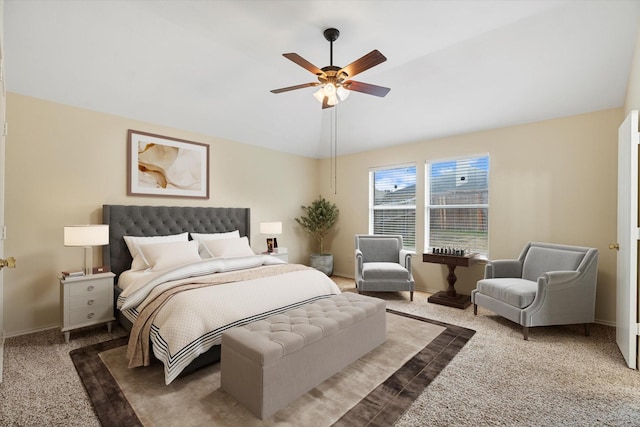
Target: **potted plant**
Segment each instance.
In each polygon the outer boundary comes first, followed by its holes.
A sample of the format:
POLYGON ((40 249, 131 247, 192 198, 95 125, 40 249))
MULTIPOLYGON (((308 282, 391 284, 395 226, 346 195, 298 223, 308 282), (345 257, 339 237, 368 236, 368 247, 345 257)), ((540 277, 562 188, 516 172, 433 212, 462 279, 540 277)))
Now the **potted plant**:
POLYGON ((307 232, 318 241, 320 252, 311 254, 310 262, 311 266, 323 272, 329 276, 333 273, 333 255, 324 253, 324 239, 337 220, 339 211, 336 205, 320 196, 308 206, 300 206, 306 214, 294 220, 307 232))

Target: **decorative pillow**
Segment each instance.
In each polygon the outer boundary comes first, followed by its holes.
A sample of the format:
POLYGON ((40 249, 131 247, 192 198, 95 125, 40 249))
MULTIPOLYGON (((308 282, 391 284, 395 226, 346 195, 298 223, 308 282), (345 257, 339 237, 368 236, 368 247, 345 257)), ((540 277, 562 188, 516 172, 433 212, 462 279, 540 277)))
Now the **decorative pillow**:
POLYGON ((214 240, 234 238, 240 238, 239 230, 235 230, 230 232, 212 233, 190 233, 192 238, 199 242, 199 252, 202 259, 210 258, 209 252, 206 249, 204 245, 204 241, 209 240, 214 240))
POLYGON ((138 246, 139 252, 144 261, 151 267, 149 271, 159 271, 199 261, 201 261, 198 251, 198 243, 195 241, 180 241, 178 242, 155 243, 149 244, 142 244, 138 246))
POLYGON ((172 235, 143 237, 131 236, 123 236, 123 237, 133 259, 131 267, 131 271, 144 270, 150 267, 139 254, 138 246, 142 244, 146 244, 166 242, 184 241, 188 241, 188 232, 172 235))
POLYGON ((207 240, 203 242, 206 249, 210 257, 215 258, 227 258, 251 256, 255 255, 255 254, 250 247, 247 236, 239 238, 227 239, 207 240))

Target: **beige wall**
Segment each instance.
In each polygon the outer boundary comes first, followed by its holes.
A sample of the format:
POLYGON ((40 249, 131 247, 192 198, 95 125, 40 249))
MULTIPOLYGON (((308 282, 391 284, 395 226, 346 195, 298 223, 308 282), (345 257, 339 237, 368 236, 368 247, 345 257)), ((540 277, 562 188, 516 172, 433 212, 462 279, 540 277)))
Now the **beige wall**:
MULTIPOLYGON (((283 234, 278 239, 280 246, 289 248, 291 262, 306 262, 309 252, 307 240, 294 225, 293 218, 301 214, 300 205, 314 199, 317 193, 317 160, 310 159, 179 130, 67 106, 10 93, 8 99, 8 120, 11 130, 7 140, 6 193, 6 223, 8 234, 5 244, 5 254, 17 258, 17 269, 4 269, 4 327, 7 336, 19 334, 58 325, 59 296, 57 276, 64 270, 82 268, 83 249, 64 247, 62 241, 63 225, 100 223, 102 204, 130 204, 245 207, 251 208, 251 243, 254 250, 266 250, 265 236, 259 235, 259 222, 283 220, 283 234), (126 196, 126 148, 127 128, 185 139, 210 145, 210 200, 126 196)), ((94 253, 94 265, 99 265, 101 253, 97 248, 94 253)))
MULTIPOLYGON (((4 272, 5 333, 9 336, 58 325, 58 275, 61 270, 81 268, 82 250, 62 246, 63 225, 101 222, 101 204, 133 204, 207 206, 244 206, 252 208, 252 246, 257 250, 264 250, 264 236, 258 235, 258 222, 282 219, 284 231, 278 242, 289 249, 290 261, 306 263, 314 245, 292 220, 301 213, 300 207, 321 194, 337 204, 341 213, 335 232, 328 241, 335 256, 335 273, 353 277, 353 234, 368 232, 368 172, 371 167, 415 162, 418 167, 418 207, 424 204, 424 165, 427 161, 485 153, 490 154, 490 257, 499 258, 516 256, 526 241, 533 240, 592 246, 601 250, 596 318, 608 324, 615 322, 615 255, 606 246, 615 239, 616 167, 617 129, 623 118, 623 109, 619 109, 418 143, 339 158, 337 195, 330 186, 330 160, 320 161, 77 108, 9 93, 8 120, 11 125, 7 143, 6 194, 6 221, 8 232, 4 254, 18 258, 18 268, 4 272), (129 128, 211 144, 211 198, 207 200, 126 197, 126 132, 129 128)), ((419 289, 432 291, 445 288, 446 269, 442 266, 425 264, 416 255, 414 272, 419 289)), ((458 291, 470 293, 484 268, 480 265, 459 271, 458 291)), ((418 252, 423 248, 424 223, 418 214, 418 252)), ((94 263, 100 263, 100 250, 95 250, 94 263)))
MULTIPOLYGON (((608 249, 608 244, 616 239, 617 157, 617 130, 623 119, 624 112, 622 108, 601 112, 429 141, 347 156, 339 157, 337 195, 329 186, 330 162, 325 159, 320 168, 320 190, 340 207, 340 216, 330 249, 334 253, 336 274, 353 277, 354 234, 368 232, 368 173, 370 168, 415 162, 418 172, 417 195, 418 216, 417 233, 417 255, 413 261, 415 278, 419 289, 432 291, 446 289, 447 267, 423 263, 420 255, 424 246, 424 221, 421 207, 424 203, 424 164, 430 161, 488 153, 490 157, 490 206, 489 210, 490 258, 516 258, 526 241, 542 241, 594 247, 600 249, 596 315, 596 320, 611 324, 615 323, 616 253, 608 249)), ((466 269, 458 268, 457 290, 468 295, 483 274, 483 265, 466 269)))

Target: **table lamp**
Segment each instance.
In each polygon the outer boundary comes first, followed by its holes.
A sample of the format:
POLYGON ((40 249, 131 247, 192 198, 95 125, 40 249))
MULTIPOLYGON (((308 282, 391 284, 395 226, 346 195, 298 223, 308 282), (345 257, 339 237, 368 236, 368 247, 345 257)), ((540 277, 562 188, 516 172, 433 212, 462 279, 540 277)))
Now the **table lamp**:
MULTIPOLYGON (((282 222, 264 222, 260 224, 260 233, 267 235, 278 235, 282 233, 282 222)), ((267 238, 267 252, 271 253, 278 247, 277 240, 274 236, 273 238, 267 238)))
POLYGON ((93 258, 91 251, 92 247, 105 245, 109 243, 109 225, 74 225, 64 227, 64 246, 75 247, 84 247, 84 274, 89 275, 93 274, 92 268, 93 258))

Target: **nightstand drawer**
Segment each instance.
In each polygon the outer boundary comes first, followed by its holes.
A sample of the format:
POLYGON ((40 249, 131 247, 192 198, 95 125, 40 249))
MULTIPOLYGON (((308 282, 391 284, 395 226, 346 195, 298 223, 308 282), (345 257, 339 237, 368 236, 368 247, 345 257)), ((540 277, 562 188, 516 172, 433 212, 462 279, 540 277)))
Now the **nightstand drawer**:
POLYGON ((107 321, 112 320, 113 316, 112 310, 108 307, 102 306, 95 306, 69 312, 69 327, 71 327, 99 322, 102 320, 107 321))
POLYGON ((104 293, 108 292, 109 288, 113 286, 113 280, 108 278, 106 279, 94 280, 81 282, 77 283, 71 283, 69 286, 69 295, 72 297, 99 293, 104 292, 104 293))
POLYGON ((84 309, 97 306, 104 307, 109 305, 109 301, 110 295, 106 292, 101 292, 97 293, 91 292, 83 295, 75 296, 71 296, 69 299, 69 310, 73 310, 84 309))

